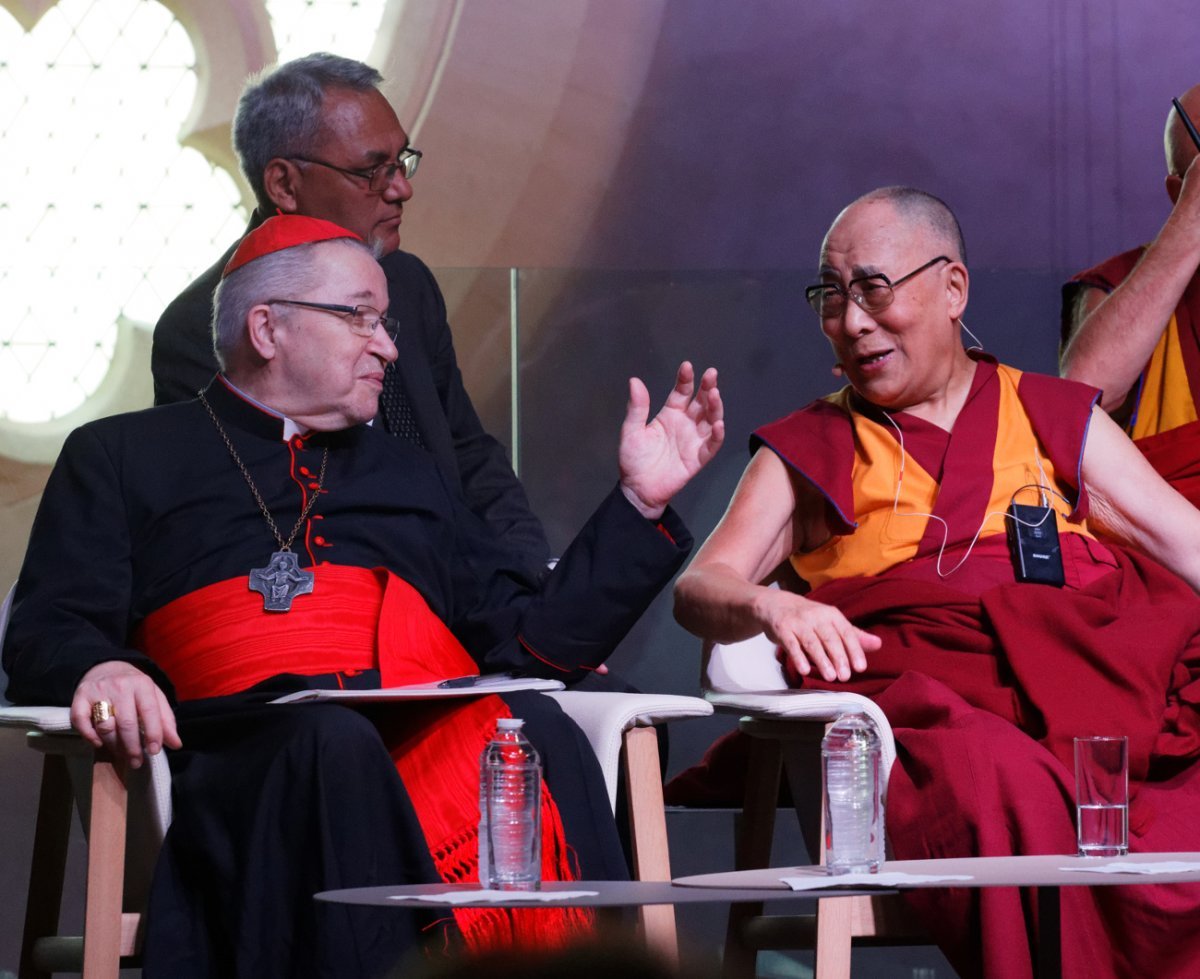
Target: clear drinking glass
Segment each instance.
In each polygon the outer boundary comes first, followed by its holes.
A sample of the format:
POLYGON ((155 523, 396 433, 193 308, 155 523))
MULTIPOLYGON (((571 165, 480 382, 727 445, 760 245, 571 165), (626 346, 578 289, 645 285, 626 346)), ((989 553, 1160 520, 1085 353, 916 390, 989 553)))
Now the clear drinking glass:
POLYGON ((1124 736, 1092 736, 1074 738, 1078 853, 1082 856, 1113 857, 1128 853, 1128 739, 1124 736))

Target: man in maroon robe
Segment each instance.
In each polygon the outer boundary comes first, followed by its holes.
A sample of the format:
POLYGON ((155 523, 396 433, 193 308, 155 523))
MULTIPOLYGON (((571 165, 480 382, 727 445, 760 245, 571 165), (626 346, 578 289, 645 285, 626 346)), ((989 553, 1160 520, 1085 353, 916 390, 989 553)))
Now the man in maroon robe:
MULTIPOLYGON (((877 699, 893 726, 899 750, 889 785, 887 825, 893 856, 903 859, 1075 852, 1071 739, 1079 734, 1128 734, 1131 748, 1131 848, 1136 851, 1200 850, 1200 598, 1200 514, 1159 477, 1082 384, 1023 373, 963 347, 960 332, 969 284, 960 229, 945 203, 912 188, 883 188, 855 201, 838 216, 824 240, 819 281, 806 291, 849 386, 755 432, 755 453, 723 519, 676 585, 676 618, 696 634, 727 644, 763 632, 776 643, 796 685, 855 690, 877 699), (1013 502, 1051 521, 1061 545, 1063 573, 1051 583, 1026 580, 1010 555, 1006 532, 1013 502), (762 587, 786 563, 808 584, 807 593, 762 587)), ((1090 975, 1187 975, 1200 951, 1191 922, 1200 910, 1200 888, 1192 886, 1066 889, 1062 897, 1064 973, 1090 975)), ((929 889, 911 898, 961 975, 1030 976, 1039 926, 1030 896, 1014 889, 929 889)))
MULTIPOLYGON (((1168 113, 1164 137, 1167 171, 1165 186, 1173 209, 1152 243, 1130 249, 1074 276, 1063 288, 1060 356, 1063 376, 1102 388, 1102 404, 1125 428, 1156 470, 1191 502, 1200 505, 1200 331, 1200 175, 1190 175, 1198 148, 1177 108, 1168 113)), ((1178 100, 1192 120, 1200 119, 1200 86, 1194 86, 1178 100)))

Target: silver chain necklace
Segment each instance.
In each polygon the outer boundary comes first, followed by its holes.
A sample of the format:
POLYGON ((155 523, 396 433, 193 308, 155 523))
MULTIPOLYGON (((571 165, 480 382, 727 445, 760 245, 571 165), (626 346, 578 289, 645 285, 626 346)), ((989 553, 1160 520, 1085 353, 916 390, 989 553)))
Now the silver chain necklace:
POLYGON ((201 390, 199 399, 217 429, 276 540, 279 550, 273 553, 267 567, 250 570, 248 588, 263 595, 264 611, 290 611, 292 601, 296 596, 311 593, 314 588, 315 576, 312 571, 299 568, 297 555, 290 549, 301 527, 311 512, 323 487, 329 453, 328 445, 324 450, 317 485, 285 541, 249 472, 236 451, 231 440, 205 396, 201 390))

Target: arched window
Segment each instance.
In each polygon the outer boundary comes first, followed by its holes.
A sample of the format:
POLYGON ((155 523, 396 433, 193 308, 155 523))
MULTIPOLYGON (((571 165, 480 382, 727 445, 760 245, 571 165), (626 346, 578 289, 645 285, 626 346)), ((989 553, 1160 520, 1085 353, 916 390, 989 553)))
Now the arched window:
MULTIPOLYGON (((197 45, 187 28, 222 17, 248 32, 255 26, 242 0, 59 0, 38 17, 24 0, 0 0, 0 423, 10 430, 77 414, 108 376, 121 331, 152 327, 163 307, 238 236, 246 220, 244 191, 233 176, 231 158, 181 144, 180 137, 196 114, 198 90, 197 45)), ((386 0, 272 0, 265 5, 270 27, 266 38, 222 38, 232 50, 263 52, 263 63, 322 49, 366 59, 374 40, 386 0)), ((210 44, 206 64, 208 72, 235 71, 220 90, 223 104, 203 106, 210 120, 229 121, 246 64, 223 66, 210 44)))

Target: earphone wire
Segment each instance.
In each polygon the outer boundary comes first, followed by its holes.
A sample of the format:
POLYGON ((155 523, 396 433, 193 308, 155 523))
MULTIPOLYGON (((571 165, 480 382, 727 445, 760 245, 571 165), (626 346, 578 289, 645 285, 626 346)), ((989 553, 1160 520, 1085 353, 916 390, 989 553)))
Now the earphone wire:
POLYGON ((977 350, 983 353, 984 349, 982 343, 966 325, 963 319, 959 316, 958 323, 961 329, 974 341, 972 345, 966 348, 968 350, 977 350))
POLYGON ((1015 503, 1017 494, 1027 489, 1039 490, 1042 506, 1047 510, 1038 521, 1031 522, 1004 511, 990 511, 986 513, 961 559, 950 570, 942 571, 942 560, 949 541, 950 528, 948 522, 937 514, 899 511, 898 506, 907 457, 902 429, 887 411, 882 411, 883 415, 897 432, 900 454, 900 462, 892 511, 895 516, 924 517, 938 521, 942 526, 943 538, 935 563, 935 570, 939 577, 944 579, 955 573, 969 558, 989 519, 995 516, 1013 520, 1018 524, 1028 527, 1038 527, 1055 512, 1048 502, 1048 493, 1056 496, 1070 507, 1070 502, 1066 497, 1048 484, 1040 454, 1035 449, 1039 478, 1038 482, 1024 484, 1014 490, 1010 497, 1010 504, 1015 503))

